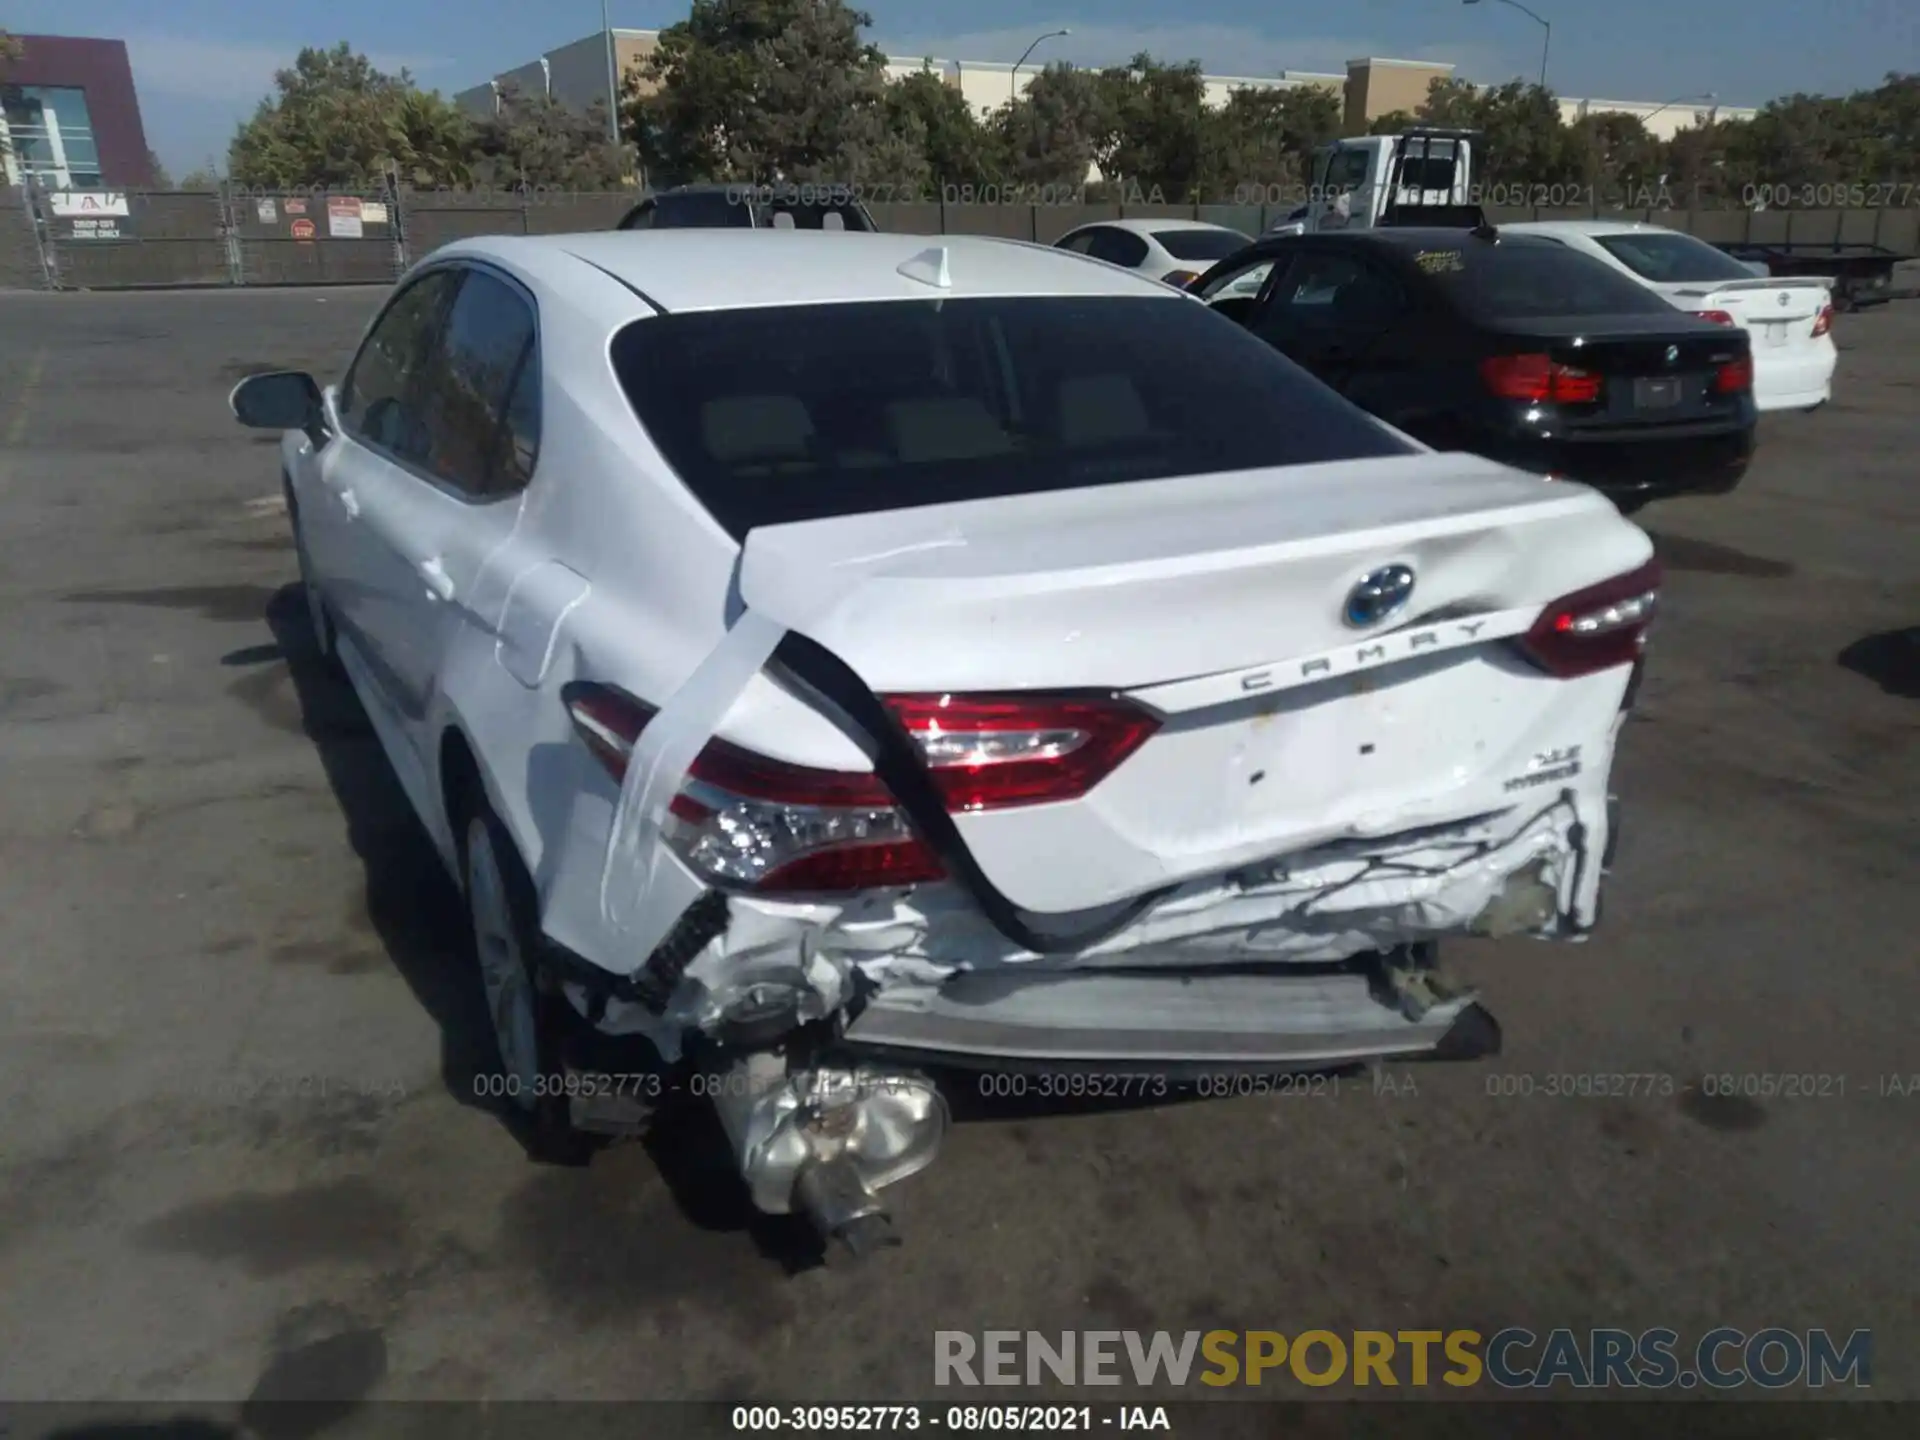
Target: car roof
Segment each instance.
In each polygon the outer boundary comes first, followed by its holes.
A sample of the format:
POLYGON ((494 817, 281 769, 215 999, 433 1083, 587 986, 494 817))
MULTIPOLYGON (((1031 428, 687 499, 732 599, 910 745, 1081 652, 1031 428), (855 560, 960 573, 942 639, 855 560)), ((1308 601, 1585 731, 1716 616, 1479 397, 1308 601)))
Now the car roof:
POLYGON ((1189 218, 1161 217, 1091 220, 1073 227, 1067 234, 1098 227, 1113 229, 1146 236, 1176 231, 1215 231, 1234 234, 1245 234, 1231 227, 1189 218))
POLYGON ((877 300, 1028 296, 1134 296, 1185 301, 1185 297, 1161 283, 1070 252, 1027 242, 987 237, 739 228, 595 232, 539 236, 489 236, 460 241, 435 252, 436 258, 467 257, 492 260, 563 287, 574 285, 586 266, 613 277, 664 311, 703 311, 877 300), (900 266, 931 254, 922 267, 933 273, 943 251, 949 285, 942 288, 900 273, 900 266))

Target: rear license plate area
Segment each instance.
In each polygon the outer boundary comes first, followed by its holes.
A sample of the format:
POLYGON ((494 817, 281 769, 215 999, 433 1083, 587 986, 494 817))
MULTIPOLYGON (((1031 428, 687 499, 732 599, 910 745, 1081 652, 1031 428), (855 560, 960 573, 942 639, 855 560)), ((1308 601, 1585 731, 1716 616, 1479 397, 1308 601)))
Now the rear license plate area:
POLYGON ((1633 395, 1635 408, 1642 410, 1661 410, 1670 409, 1678 405, 1682 398, 1682 383, 1678 377, 1640 377, 1633 381, 1633 395))
POLYGON ((1783 347, 1789 343, 1790 335, 1789 325, 1785 322, 1776 322, 1763 325, 1765 344, 1767 348, 1783 347))

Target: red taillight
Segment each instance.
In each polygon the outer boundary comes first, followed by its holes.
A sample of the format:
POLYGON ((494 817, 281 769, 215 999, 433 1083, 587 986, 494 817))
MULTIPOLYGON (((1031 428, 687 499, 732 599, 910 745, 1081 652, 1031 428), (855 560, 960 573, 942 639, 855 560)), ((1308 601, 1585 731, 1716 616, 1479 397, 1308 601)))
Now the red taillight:
POLYGON ((1704 310, 1691 313, 1696 317, 1719 325, 1732 327, 1737 323, 1734 316, 1729 312, 1722 310, 1704 310))
POLYGON ((950 812, 962 812, 1079 799, 1132 754, 1158 729, 1158 718, 1123 700, 1108 697, 926 695, 888 695, 885 702, 917 742, 950 812))
POLYGON ((1721 394, 1736 394, 1751 391, 1753 382, 1753 365, 1751 354, 1747 354, 1722 364, 1716 370, 1714 382, 1715 392, 1721 394))
POLYGON ((1815 339, 1829 334, 1832 329, 1834 310, 1830 303, 1822 306, 1815 319, 1811 334, 1815 339))
MULTIPOLYGON (((715 738, 697 756, 670 807, 667 838, 684 861, 713 883, 771 893, 819 893, 915 884, 945 878, 945 868, 876 774, 819 769, 783 762, 715 738)), ((1120 764, 1157 729, 1158 719, 1126 702, 1105 697, 906 695, 885 700, 919 746, 935 783, 951 812, 992 809, 1079 798, 1120 764)), ((612 687, 578 683, 567 687, 565 702, 582 741, 616 780, 623 779, 634 743, 655 711, 612 687)))
POLYGON ((1520 641, 1521 647, 1539 666, 1558 678, 1574 678, 1632 662, 1640 656, 1656 608, 1662 573, 1658 560, 1652 560, 1637 570, 1568 595, 1548 605, 1520 641))
POLYGON ((1597 401, 1602 394, 1602 378, 1596 373, 1560 364, 1544 354, 1518 354, 1489 357, 1481 362, 1480 371, 1490 393, 1501 398, 1533 402, 1590 403, 1597 401))

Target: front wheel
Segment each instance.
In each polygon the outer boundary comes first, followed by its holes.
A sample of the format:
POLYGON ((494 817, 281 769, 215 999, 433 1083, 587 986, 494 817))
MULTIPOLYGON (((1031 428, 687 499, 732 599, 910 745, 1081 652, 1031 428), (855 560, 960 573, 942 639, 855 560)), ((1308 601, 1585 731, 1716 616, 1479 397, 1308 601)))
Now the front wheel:
POLYGON ((538 963, 539 943, 533 885, 503 825, 481 799, 469 805, 462 836, 463 877, 475 957, 492 1032, 496 1062, 475 1078, 477 1092, 500 1101, 523 1121, 529 1152, 535 1159, 562 1164, 584 1164, 594 1148, 591 1138, 571 1126, 561 1042, 565 997, 545 991, 538 963))

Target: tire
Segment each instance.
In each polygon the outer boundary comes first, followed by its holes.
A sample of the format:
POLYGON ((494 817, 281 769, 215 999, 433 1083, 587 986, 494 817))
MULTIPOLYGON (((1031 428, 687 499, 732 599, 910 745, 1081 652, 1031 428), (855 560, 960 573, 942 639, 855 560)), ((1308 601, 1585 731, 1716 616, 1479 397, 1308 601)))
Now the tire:
POLYGON ((474 784, 470 788, 458 816, 462 886, 466 901, 475 972, 490 1025, 493 1052, 475 1081, 480 1093, 496 1097, 514 1119, 532 1160, 569 1166, 585 1164, 597 1146, 594 1138, 573 1128, 564 1089, 563 1039, 566 1032, 566 999, 551 990, 538 959, 541 947, 534 887, 511 839, 474 784))

